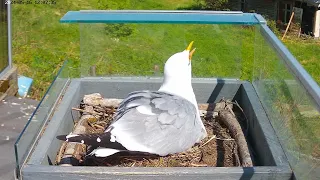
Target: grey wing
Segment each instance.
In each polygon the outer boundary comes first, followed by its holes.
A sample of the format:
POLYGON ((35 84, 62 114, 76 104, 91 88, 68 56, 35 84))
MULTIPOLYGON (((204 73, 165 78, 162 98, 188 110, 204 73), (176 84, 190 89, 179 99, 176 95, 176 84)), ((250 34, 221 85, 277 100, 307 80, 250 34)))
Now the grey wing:
POLYGON ((206 134, 201 121, 197 114, 197 110, 193 104, 187 100, 181 97, 162 92, 154 91, 139 91, 129 94, 128 96, 120 105, 114 118, 114 122, 109 127, 106 131, 110 131, 115 138, 116 141, 120 143, 129 150, 140 151, 164 155, 179 152, 186 150, 192 146, 206 134))

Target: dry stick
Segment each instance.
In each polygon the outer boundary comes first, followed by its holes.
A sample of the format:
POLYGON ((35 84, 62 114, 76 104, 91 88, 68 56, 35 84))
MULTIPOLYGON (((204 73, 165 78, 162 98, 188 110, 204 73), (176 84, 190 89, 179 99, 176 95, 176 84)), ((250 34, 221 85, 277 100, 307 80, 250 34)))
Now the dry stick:
MULTIPOLYGON (((119 104, 123 101, 123 99, 109 98, 102 98, 98 100, 90 97, 90 95, 86 95, 86 99, 85 103, 88 103, 88 105, 96 106, 100 105, 103 107, 109 107, 118 108, 119 104)), ((203 104, 198 104, 198 108, 200 112, 200 116, 212 115, 215 105, 214 103, 201 103, 203 104)), ((71 108, 74 110, 80 111, 82 112, 91 114, 96 115, 102 115, 106 116, 106 114, 97 113, 95 112, 91 112, 76 108, 71 108)))
MULTIPOLYGON (((88 105, 95 106, 109 107, 117 108, 119 105, 123 100, 124 99, 108 98, 104 98, 97 100, 93 98, 90 98, 90 95, 86 95, 86 101, 84 103, 88 105)), ((201 110, 209 111, 213 111, 215 106, 215 103, 202 103, 198 104, 198 109, 201 110)))
POLYGON ((205 164, 201 164, 191 163, 190 165, 193 167, 207 167, 209 165, 205 164))
POLYGON ((110 116, 108 114, 96 112, 94 111, 90 112, 92 111, 88 111, 81 109, 72 107, 72 110, 80 111, 81 112, 90 114, 94 115, 105 116, 110 116))
POLYGON ((201 103, 203 104, 198 104, 198 109, 200 110, 213 111, 215 107, 215 104, 213 103, 201 103))
POLYGON ((98 129, 103 129, 104 130, 106 128, 97 124, 94 124, 93 126, 98 129))
POLYGON ((281 40, 283 40, 286 35, 286 34, 289 29, 291 23, 294 16, 294 12, 292 12, 290 19, 285 32, 281 40))
POLYGON ((235 141, 235 139, 229 138, 219 138, 214 135, 214 137, 213 135, 210 139, 200 146, 200 148, 204 147, 206 145, 211 141, 214 139, 220 140, 223 141, 235 141))
POLYGON ((237 148, 237 144, 234 144, 233 150, 234 156, 236 160, 237 166, 240 166, 241 165, 240 160, 238 154, 236 150, 237 148))
MULTIPOLYGON (((68 158, 74 158, 78 161, 81 162, 84 154, 86 153, 86 145, 84 144, 72 142, 68 142, 66 146, 65 152, 64 152, 62 157, 61 160, 68 158)), ((83 115, 75 127, 73 131, 73 134, 86 134, 86 133, 88 130, 88 119, 95 118, 93 115, 83 115)), ((72 164, 61 164, 61 166, 72 166, 72 164)))
POLYGON ((245 129, 246 135, 248 135, 249 127, 249 121, 245 113, 244 112, 244 111, 241 106, 240 106, 236 100, 235 99, 235 103, 232 104, 234 104, 239 108, 244 116, 244 117, 246 121, 246 131, 245 129))
POLYGON ((215 134, 214 137, 213 135, 210 139, 200 146, 201 149, 203 147, 210 142, 212 140, 216 138, 215 134))
POLYGON ((56 162, 60 163, 58 162, 60 162, 63 155, 64 150, 65 150, 67 143, 68 142, 63 142, 63 143, 60 148, 57 156, 56 162))
MULTIPOLYGON (((246 140, 242 131, 241 127, 236 118, 230 111, 230 109, 219 110, 219 117, 228 128, 236 141, 237 145, 238 143, 239 152, 243 168, 244 167, 252 167, 253 165, 250 155, 246 140)), ((226 103, 224 102, 219 102, 222 103, 226 103)))

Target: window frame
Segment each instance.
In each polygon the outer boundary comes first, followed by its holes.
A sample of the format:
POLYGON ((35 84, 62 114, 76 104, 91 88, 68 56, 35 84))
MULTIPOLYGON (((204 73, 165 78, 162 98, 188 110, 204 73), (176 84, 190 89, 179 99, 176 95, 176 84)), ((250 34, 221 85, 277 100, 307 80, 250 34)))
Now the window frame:
POLYGON ((294 4, 292 2, 286 1, 281 1, 283 2, 279 2, 281 3, 285 6, 284 7, 283 9, 279 9, 283 12, 283 16, 285 17, 283 17, 285 25, 287 23, 289 23, 290 17, 292 13, 293 11, 294 4), (288 6, 290 6, 290 9, 288 9, 288 6), (290 14, 288 17, 287 14, 288 13, 290 14))
POLYGON ((243 12, 247 11, 246 10, 246 6, 247 8, 246 3, 247 5, 247 0, 240 0, 240 10, 243 12))

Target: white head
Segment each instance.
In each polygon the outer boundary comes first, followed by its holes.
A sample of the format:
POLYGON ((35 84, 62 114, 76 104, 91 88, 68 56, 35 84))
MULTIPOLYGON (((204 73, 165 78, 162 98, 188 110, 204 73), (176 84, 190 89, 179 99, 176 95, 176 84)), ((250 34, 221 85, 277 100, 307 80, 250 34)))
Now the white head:
POLYGON ((188 100, 197 105, 194 93, 191 84, 192 72, 191 63, 191 59, 195 49, 191 50, 193 44, 193 40, 187 48, 187 49, 181 52, 177 53, 173 55, 166 61, 164 69, 164 80, 162 85, 159 91, 167 92, 173 94, 183 97, 188 100))

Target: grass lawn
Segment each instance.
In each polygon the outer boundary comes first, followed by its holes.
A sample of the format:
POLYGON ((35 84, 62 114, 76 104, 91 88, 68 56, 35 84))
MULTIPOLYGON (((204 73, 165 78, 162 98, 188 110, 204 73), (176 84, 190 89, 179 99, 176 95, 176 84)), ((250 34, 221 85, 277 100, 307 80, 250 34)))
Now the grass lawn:
MULTIPOLYGON (((7 43, 8 45, 7 38, 8 40, 7 34, 7 30, 4 28, 7 27, 5 22, 1 22, 0 20, 0 33, 1 31, 0 36, 0 72, 6 67, 8 66, 8 56, 6 52, 7 52, 7 46, 8 48, 7 43)), ((1 14, 0 16, 1 18, 1 14)))
MULTIPOLYGON (((162 73, 163 64, 167 58, 171 55, 177 52, 184 50, 191 41, 195 40, 196 53, 193 58, 193 73, 195 77, 240 77, 243 73, 241 67, 241 59, 252 60, 250 56, 250 51, 243 46, 249 44, 244 41, 254 39, 254 30, 240 26, 224 25, 196 25, 148 24, 111 25, 101 24, 91 25, 85 24, 81 27, 83 34, 81 41, 81 64, 82 74, 88 74, 90 65, 96 65, 97 75, 154 75, 154 65, 159 65, 162 73), (247 33, 247 36, 242 35, 247 33), (227 38, 232 36, 233 38, 227 38)), ((251 75, 243 74, 247 79, 251 75)), ((248 45, 253 47, 253 44, 248 45)))
POLYGON ((284 39, 284 43, 295 57, 296 57, 303 66, 320 85, 320 41, 318 40, 309 40, 299 41, 295 39, 288 39, 290 40, 284 39))

